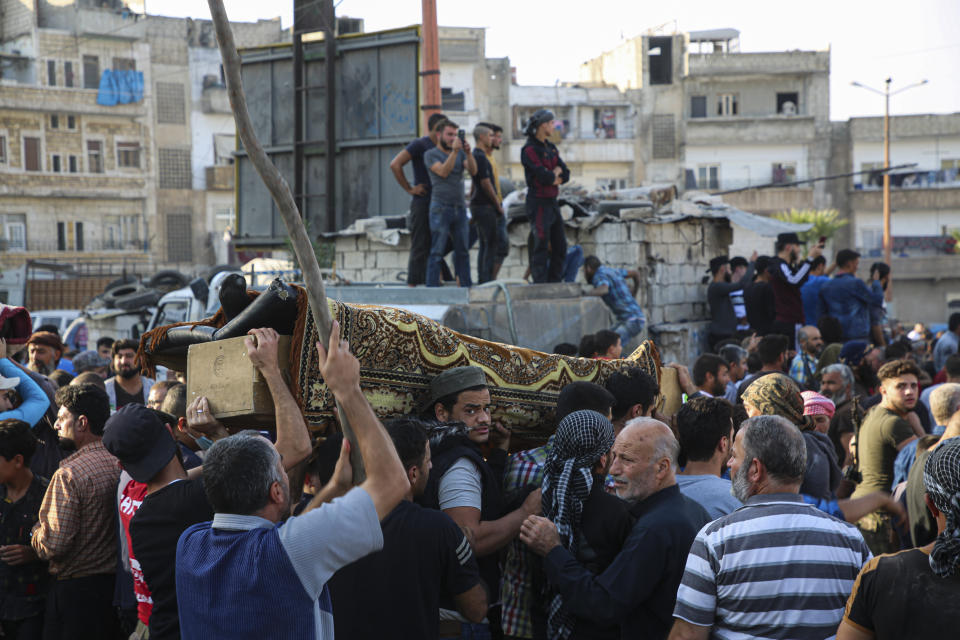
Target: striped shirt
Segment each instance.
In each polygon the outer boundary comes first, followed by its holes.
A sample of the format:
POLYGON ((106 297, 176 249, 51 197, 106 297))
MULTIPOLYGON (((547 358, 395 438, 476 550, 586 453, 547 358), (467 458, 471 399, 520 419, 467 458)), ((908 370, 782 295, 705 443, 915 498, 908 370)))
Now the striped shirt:
POLYGON ((706 525, 698 534, 691 548, 673 615, 695 625, 713 627, 712 638, 733 639, 761 638, 822 639, 834 636, 855 580, 861 568, 872 556, 860 533, 853 525, 838 520, 805 503, 798 494, 763 494, 750 497, 743 507, 706 525))

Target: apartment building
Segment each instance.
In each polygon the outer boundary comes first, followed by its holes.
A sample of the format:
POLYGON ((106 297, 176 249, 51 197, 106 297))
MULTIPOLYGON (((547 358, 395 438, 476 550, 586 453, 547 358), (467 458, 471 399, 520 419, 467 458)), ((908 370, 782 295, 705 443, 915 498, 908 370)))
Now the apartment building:
MULTIPOLYGON (((212 240, 232 213, 232 171, 221 168, 232 161, 227 155, 212 153, 218 137, 232 131, 232 117, 223 105, 219 58, 211 22, 144 15, 142 3, 119 0, 74 0, 65 2, 0 0, 0 247, 0 267, 14 268, 33 258, 69 263, 96 262, 140 265, 141 272, 169 266, 189 270, 197 264, 212 264, 216 257, 212 240), (207 167, 212 167, 213 180, 207 180, 207 167)), ((280 19, 233 26, 239 43, 250 46, 281 39, 280 19)))

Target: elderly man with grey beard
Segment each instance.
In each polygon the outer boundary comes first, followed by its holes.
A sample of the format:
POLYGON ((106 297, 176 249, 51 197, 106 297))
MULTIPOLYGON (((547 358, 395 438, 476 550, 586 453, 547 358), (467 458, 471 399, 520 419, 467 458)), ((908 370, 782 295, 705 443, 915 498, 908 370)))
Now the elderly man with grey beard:
POLYGON ((669 427, 658 420, 643 417, 631 420, 617 436, 612 449, 613 459, 610 469, 617 495, 628 502, 631 514, 636 520, 620 552, 602 573, 594 575, 561 547, 555 545, 557 534, 555 525, 545 518, 529 517, 521 527, 521 540, 539 555, 544 556, 544 568, 548 581, 577 615, 603 625, 620 624, 621 637, 636 639, 664 639, 669 631, 676 592, 690 546, 698 528, 710 520, 701 506, 686 499, 680 492, 675 478, 679 445, 669 427))
POLYGON ((712 637, 758 637, 800 640, 829 638, 839 624, 847 597, 861 568, 872 556, 863 538, 854 525, 842 522, 805 503, 799 494, 806 466, 806 445, 800 430, 783 417, 765 415, 747 419, 735 437, 733 455, 728 464, 733 479, 732 492, 745 506, 706 525, 697 535, 686 562, 686 567, 677 596, 671 640, 705 640, 712 637))
POLYGON ((821 374, 821 394, 834 402, 836 409, 828 427, 828 435, 835 448, 839 465, 842 469, 852 463, 852 457, 850 451, 850 442, 853 437, 855 429, 853 416, 855 379, 854 372, 845 364, 833 364, 824 368, 821 374))

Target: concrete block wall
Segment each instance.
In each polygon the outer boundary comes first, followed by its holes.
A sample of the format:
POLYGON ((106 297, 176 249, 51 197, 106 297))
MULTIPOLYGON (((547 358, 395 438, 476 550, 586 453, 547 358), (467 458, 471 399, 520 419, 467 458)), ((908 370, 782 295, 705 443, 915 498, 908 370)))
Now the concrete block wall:
MULTIPOLYGON (((727 221, 710 219, 695 219, 679 222, 661 223, 617 221, 602 224, 593 229, 566 228, 568 244, 581 244, 585 255, 595 255, 607 266, 640 270, 642 283, 636 298, 647 315, 648 325, 703 321, 709 319, 704 279, 711 258, 726 253, 731 235, 727 221)), ((406 272, 410 235, 402 233, 398 245, 392 246, 361 236, 338 237, 336 241, 336 272, 350 281, 391 283, 404 282, 398 278, 406 272)), ((521 280, 528 266, 526 239, 530 228, 526 222, 510 227, 510 252, 501 269, 500 278, 504 280, 521 280)), ((472 278, 476 279, 477 251, 475 247, 470 253, 472 278)), ((584 282, 582 272, 577 281, 584 282)))

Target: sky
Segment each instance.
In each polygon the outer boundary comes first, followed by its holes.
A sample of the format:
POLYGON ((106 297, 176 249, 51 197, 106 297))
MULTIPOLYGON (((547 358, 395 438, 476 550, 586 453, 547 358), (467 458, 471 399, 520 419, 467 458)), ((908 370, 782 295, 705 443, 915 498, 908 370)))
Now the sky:
MULTIPOLYGON (((928 83, 891 97, 891 115, 960 112, 960 39, 956 35, 960 19, 960 3, 956 0, 914 0, 908 3, 885 0, 804 0, 792 3, 750 0, 689 0, 651 3, 634 0, 554 0, 548 4, 529 0, 488 0, 478 3, 455 0, 437 0, 438 23, 442 26, 486 27, 486 57, 509 57, 520 85, 545 85, 577 80, 580 64, 627 39, 655 29, 665 34, 705 29, 732 28, 740 30, 740 51, 831 50, 831 119, 883 115, 883 97, 850 85, 854 81, 879 89, 890 76, 892 91, 927 79, 928 83)), ((337 15, 364 18, 366 32, 420 23, 420 0, 337 0, 337 15)), ((285 28, 292 22, 292 0, 274 5, 260 0, 224 0, 231 20, 249 21, 280 16, 285 28)), ((147 0, 147 13, 181 17, 210 18, 206 2, 195 0, 147 0)))

